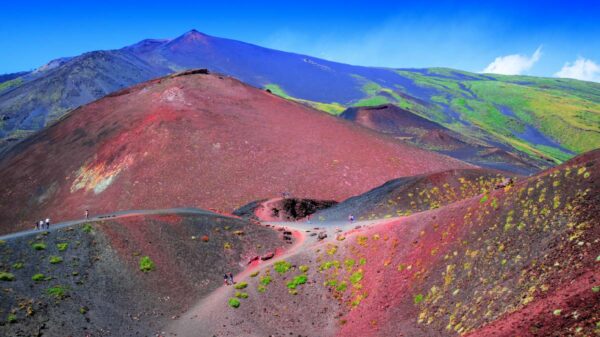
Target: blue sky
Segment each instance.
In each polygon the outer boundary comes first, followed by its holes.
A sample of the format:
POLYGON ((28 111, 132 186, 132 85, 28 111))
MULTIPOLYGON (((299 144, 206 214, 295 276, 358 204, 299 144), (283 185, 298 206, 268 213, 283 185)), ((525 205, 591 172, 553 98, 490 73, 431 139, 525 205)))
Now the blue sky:
POLYGON ((600 2, 586 1, 427 1, 303 1, 251 2, 222 1, 209 4, 198 1, 133 2, 107 0, 103 1, 28 1, 3 3, 0 12, 0 73, 32 69, 58 57, 76 55, 90 50, 119 48, 146 38, 173 38, 193 28, 210 35, 240 40, 272 48, 301 53, 352 64, 395 67, 420 67, 443 66, 472 71, 486 71, 551 76, 560 73, 565 77, 588 76, 592 80, 600 79, 600 53, 600 2))

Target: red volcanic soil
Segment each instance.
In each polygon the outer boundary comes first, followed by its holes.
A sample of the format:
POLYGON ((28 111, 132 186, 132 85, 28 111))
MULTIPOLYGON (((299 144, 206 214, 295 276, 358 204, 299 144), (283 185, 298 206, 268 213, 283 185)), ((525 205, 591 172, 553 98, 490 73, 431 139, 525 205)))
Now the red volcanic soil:
POLYGON ((72 218, 81 218, 87 208, 93 214, 132 209, 153 209, 190 206, 230 211, 251 201, 272 197, 286 191, 295 196, 305 196, 325 200, 339 200, 358 194, 393 178, 455 168, 468 168, 473 166, 455 159, 416 148, 354 124, 278 97, 228 77, 189 72, 155 80, 123 90, 74 111, 56 123, 16 146, 0 163, 0 205, 1 233, 32 227, 35 220, 48 217, 56 221, 72 218))
POLYGON ((445 336, 469 333, 473 336, 538 336, 593 335, 600 317, 600 295, 595 287, 600 286, 599 256, 600 228, 597 223, 600 212, 600 151, 595 151, 510 187, 458 202, 439 209, 420 213, 373 228, 346 239, 344 250, 346 258, 365 259, 361 287, 342 295, 348 304, 360 297, 360 304, 349 310, 337 335, 384 336, 445 336))

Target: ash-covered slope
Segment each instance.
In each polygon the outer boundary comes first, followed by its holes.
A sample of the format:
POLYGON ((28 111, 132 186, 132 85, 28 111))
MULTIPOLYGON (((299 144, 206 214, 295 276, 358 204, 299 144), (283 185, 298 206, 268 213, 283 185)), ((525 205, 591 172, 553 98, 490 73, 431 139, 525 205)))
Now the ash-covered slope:
POLYGON ((410 111, 391 104, 386 104, 372 107, 351 107, 343 112, 340 117, 356 122, 371 129, 402 139, 422 148, 431 150, 451 156, 480 166, 513 172, 519 174, 530 174, 538 171, 548 163, 533 160, 515 151, 505 144, 480 140, 462 135, 435 122, 429 120, 410 111))
POLYGON ((200 299, 223 284, 223 274, 229 272, 237 274, 245 267, 250 256, 278 251, 287 245, 276 231, 241 220, 206 212, 195 211, 149 215, 131 215, 121 218, 114 218, 45 231, 0 240, 0 285, 3 291, 0 303, 0 336, 153 336, 161 333, 163 327, 200 299))
POLYGON ((156 80, 124 90, 76 110, 55 124, 14 147, 0 163, 0 182, 3 186, 0 209, 3 233, 30 227, 33 220, 49 216, 56 219, 79 218, 86 208, 93 213, 100 213, 131 209, 152 209, 189 206, 232 210, 251 201, 275 196, 284 191, 296 196, 339 200, 359 193, 396 177, 472 166, 455 159, 419 149, 349 122, 283 99, 228 77, 189 72, 156 80))
POLYGON ((17 83, 14 87, 0 92, 0 114, 2 118, 2 123, 0 129, 0 149, 9 145, 42 128, 59 118, 72 109, 95 100, 115 91, 150 79, 170 72, 169 70, 148 64, 133 54, 125 51, 94 51, 72 59, 64 60, 57 64, 40 68, 37 72, 11 80, 20 80, 22 84, 17 83))

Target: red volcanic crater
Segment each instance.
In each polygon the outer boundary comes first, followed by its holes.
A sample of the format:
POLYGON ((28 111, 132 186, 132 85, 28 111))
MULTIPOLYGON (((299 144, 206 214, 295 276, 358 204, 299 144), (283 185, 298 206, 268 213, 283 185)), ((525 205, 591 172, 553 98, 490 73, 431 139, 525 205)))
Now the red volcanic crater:
POLYGON ((230 211, 250 201, 279 195, 284 191, 296 196, 339 200, 358 194, 393 178, 455 168, 467 168, 473 166, 455 159, 413 147, 368 129, 278 97, 225 76, 204 74, 194 71, 155 80, 123 90, 71 112, 59 121, 13 148, 0 163, 0 183, 3 187, 0 197, 0 232, 4 233, 30 227, 37 218, 49 217, 56 221, 71 218, 81 218, 87 208, 93 214, 130 209, 147 209, 191 206, 230 211))

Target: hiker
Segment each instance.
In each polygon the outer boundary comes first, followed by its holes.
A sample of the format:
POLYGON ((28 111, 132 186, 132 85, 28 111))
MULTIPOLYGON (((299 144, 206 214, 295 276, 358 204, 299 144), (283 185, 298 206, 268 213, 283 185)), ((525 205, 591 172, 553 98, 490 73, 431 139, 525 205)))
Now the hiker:
POLYGON ((232 285, 235 284, 233 277, 233 275, 230 271, 229 274, 229 280, 232 285))
POLYGON ((36 220, 34 224, 35 230, 39 230, 39 224, 36 220))
POLYGON ((224 275, 224 283, 225 285, 229 285, 229 278, 226 272, 224 275))
POLYGON ((311 222, 311 215, 310 214, 306 216, 307 220, 307 223, 310 224, 311 222))
POLYGON ((50 219, 48 218, 47 217, 45 221, 46 229, 49 229, 50 225, 50 219))
POLYGON ((89 210, 86 209, 85 214, 85 218, 86 220, 89 219, 89 210))
POLYGON ((38 223, 38 225, 40 229, 44 229, 44 221, 42 220, 41 219, 38 223))
POLYGON ((354 216, 353 215, 349 215, 348 220, 349 218, 350 223, 353 223, 354 221, 354 216))

